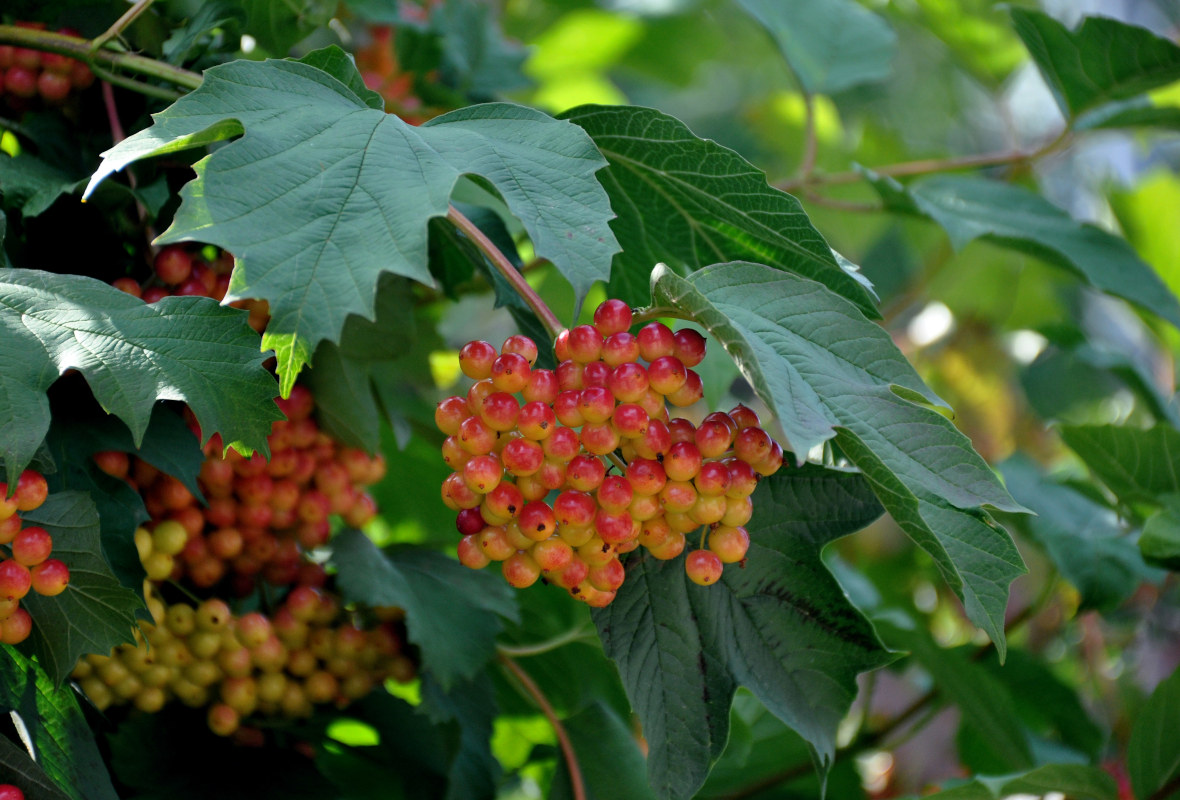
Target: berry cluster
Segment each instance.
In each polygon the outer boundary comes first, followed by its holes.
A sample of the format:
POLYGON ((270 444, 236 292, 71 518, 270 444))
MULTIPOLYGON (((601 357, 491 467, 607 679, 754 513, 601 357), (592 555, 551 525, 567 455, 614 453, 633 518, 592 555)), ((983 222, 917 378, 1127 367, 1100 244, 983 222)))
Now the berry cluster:
POLYGON ((288 418, 274 423, 268 441, 272 454, 269 462, 259 453, 248 459, 232 450, 223 456, 219 436, 211 437, 197 482, 208 503, 203 508, 179 479, 161 472, 145 462, 111 450, 94 456, 101 470, 127 481, 141 493, 153 523, 135 534, 141 557, 150 580, 183 579, 204 590, 228 580, 232 592, 241 597, 254 590, 260 577, 276 587, 293 584, 323 585, 323 568, 305 558, 304 553, 326 544, 331 531, 329 516, 337 513, 352 527, 361 527, 376 514, 376 503, 364 488, 379 481, 385 473, 384 458, 340 445, 317 427, 313 417, 314 399, 307 388, 296 385, 289 398, 277 401, 288 418))
MULTIPOLYGON (((85 89, 93 83, 94 75, 85 64, 68 56, 8 45, 0 45, 0 95, 4 96, 9 106, 20 109, 39 96, 44 102, 56 104, 63 102, 72 91, 85 89)), ((18 22, 19 27, 44 28, 40 23, 18 22)), ((57 32, 76 36, 78 32, 68 29, 62 29, 57 32)))
POLYGON ((10 497, 8 484, 0 482, 0 644, 16 644, 25 640, 32 631, 32 618, 19 604, 30 590, 46 596, 56 596, 64 591, 70 579, 69 568, 61 561, 50 557, 53 547, 52 537, 44 528, 37 526, 23 527, 19 512, 32 511, 43 504, 48 494, 47 482, 42 475, 32 470, 24 470, 10 497))
POLYGON ((442 484, 442 499, 457 515, 459 561, 475 569, 499 560, 506 580, 516 587, 528 586, 542 576, 590 604, 601 607, 612 601, 625 576, 619 556, 643 544, 656 558, 671 559, 683 553, 691 533, 707 525, 699 546, 685 558, 690 579, 705 586, 719 580, 724 564, 743 561, 750 541, 744 525, 752 515, 751 495, 760 476, 773 474, 783 463, 782 448, 761 429, 756 414, 745 406, 706 415, 699 425, 669 416, 666 404, 685 408, 702 398, 701 377, 692 369, 705 357, 705 339, 691 328, 674 332, 662 323, 651 322, 632 335, 632 311, 622 300, 608 300, 595 309, 594 323, 563 331, 556 342, 557 370, 533 369, 538 351, 534 342, 523 336, 509 336, 499 351, 485 341, 468 342, 459 353, 461 371, 475 381, 465 396, 447 397, 436 407, 435 422, 445 435, 442 457, 454 471, 442 484))
MULTIPOLYGON (((227 293, 234 262, 232 254, 209 247, 198 250, 178 243, 161 248, 153 259, 153 275, 142 284, 129 276, 114 280, 112 286, 152 304, 166 296, 205 296, 221 301, 227 293)), ((261 333, 269 319, 268 304, 263 300, 244 300, 231 303, 233 307, 245 308, 250 312, 249 325, 261 333)))
POLYGON ((128 703, 146 713, 157 713, 172 699, 194 708, 208 707, 208 727, 225 737, 238 731, 244 719, 252 716, 300 718, 310 716, 316 704, 334 703, 341 707, 361 697, 388 678, 407 683, 416 673, 415 663, 405 654, 405 638, 401 610, 389 608, 370 609, 366 627, 360 627, 332 594, 307 586, 295 587, 270 617, 255 611, 236 617, 224 600, 209 598, 195 607, 184 602, 168 605, 152 593, 150 582, 145 589, 153 622, 143 624, 135 645, 120 645, 108 656, 89 654, 77 664, 72 676, 99 710, 128 703))

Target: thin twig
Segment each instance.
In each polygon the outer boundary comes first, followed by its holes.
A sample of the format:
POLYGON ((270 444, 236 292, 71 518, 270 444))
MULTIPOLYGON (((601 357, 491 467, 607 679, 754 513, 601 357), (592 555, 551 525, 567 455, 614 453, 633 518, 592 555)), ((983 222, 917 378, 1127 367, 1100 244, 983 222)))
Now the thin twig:
POLYGON ((501 652, 497 655, 499 660, 520 682, 539 707, 552 726, 557 737, 569 772, 572 792, 574 800, 586 800, 584 781, 572 744, 564 727, 545 695, 527 673, 510 658, 501 652))
POLYGON ((555 338, 560 332, 566 328, 506 257, 483 233, 480 229, 452 205, 448 208, 447 218, 472 241, 475 246, 486 256, 491 264, 526 302, 536 315, 551 337, 555 338))
POLYGON ((650 306, 645 308, 641 308, 633 310, 632 324, 642 323, 661 318, 667 318, 688 319, 684 311, 675 307, 669 306, 650 306))
POLYGON ((804 151, 796 179, 802 187, 810 183, 815 167, 818 154, 818 141, 815 116, 815 102, 814 97, 811 93, 804 90, 802 94, 804 104, 805 118, 804 122, 805 134, 804 151))
MULTIPOLYGON (((195 89, 201 85, 203 75, 147 57, 105 49, 91 50, 91 40, 50 31, 4 25, 0 25, 0 44, 7 44, 66 55, 86 63, 98 74, 98 68, 121 70, 161 80, 188 90, 195 89)), ((146 84, 137 83, 129 87, 141 92, 146 84)))
POLYGON ((95 51, 99 50, 110 40, 120 36, 127 27, 155 1, 153 0, 137 0, 124 14, 103 33, 91 41, 91 49, 95 51))
POLYGON ((546 653, 573 642, 591 639, 589 628, 582 626, 568 630, 549 639, 529 645, 509 645, 501 644, 497 645, 497 651, 507 657, 518 658, 538 655, 546 653))

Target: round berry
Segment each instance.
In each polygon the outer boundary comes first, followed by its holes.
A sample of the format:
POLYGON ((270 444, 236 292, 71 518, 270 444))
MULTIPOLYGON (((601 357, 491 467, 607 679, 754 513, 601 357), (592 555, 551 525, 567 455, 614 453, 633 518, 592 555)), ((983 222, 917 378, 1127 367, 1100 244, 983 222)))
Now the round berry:
POLYGON ((699 585, 706 586, 717 582, 722 577, 723 565, 717 554, 708 550, 695 550, 686 556, 685 567, 686 573, 691 581, 699 585))
POLYGON ((595 310, 593 316, 594 326, 602 336, 606 337, 616 333, 627 331, 631 324, 633 315, 630 308, 624 301, 617 299, 608 299, 599 305, 595 310))
POLYGON ((461 371, 468 377, 477 380, 485 379, 491 377, 492 365, 496 358, 496 351, 493 345, 485 341, 478 340, 469 342, 463 346, 459 352, 459 363, 461 371))
POLYGON ((501 348, 501 353, 513 353, 521 355, 527 360, 530 366, 536 362, 538 355, 538 348, 534 341, 525 335, 513 335, 506 339, 501 348))
POLYGON ((0 599, 10 598, 19 600, 27 594, 31 587, 31 576, 28 568, 15 560, 11 559, 0 561, 0 599))
POLYGON ((695 367, 703 360, 706 350, 706 342, 704 337, 694 329, 688 328, 677 331, 674 335, 674 354, 688 368, 695 367))
POLYGON ((45 529, 35 526, 30 526, 20 531, 12 542, 12 557, 18 563, 26 567, 32 567, 46 560, 51 554, 53 547, 52 537, 45 529))
POLYGON ((11 645, 19 644, 29 637, 32 627, 32 618, 24 608, 17 608, 11 615, 0 621, 0 643, 11 645))
POLYGON ((21 512, 33 510, 41 506, 47 498, 48 492, 48 485, 46 479, 39 473, 33 470, 24 470, 19 477, 16 488, 13 495, 17 504, 17 510, 21 512))

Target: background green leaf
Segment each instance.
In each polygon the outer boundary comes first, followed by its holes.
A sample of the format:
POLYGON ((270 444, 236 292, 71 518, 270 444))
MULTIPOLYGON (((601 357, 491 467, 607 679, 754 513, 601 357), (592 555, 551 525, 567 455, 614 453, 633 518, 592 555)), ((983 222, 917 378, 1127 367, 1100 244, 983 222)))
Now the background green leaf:
POLYGON ((861 84, 881 81, 889 77, 897 46, 897 37, 885 20, 852 0, 737 0, 737 4, 769 31, 805 91, 809 93, 832 94, 861 84))
POLYGON ((1174 744, 1180 740, 1180 670, 1176 670, 1171 676, 1161 682, 1139 711, 1128 743, 1127 768, 1136 797, 1166 800, 1180 794, 1180 786, 1174 782, 1180 774, 1180 750, 1174 744), (1170 784, 1172 790, 1159 795, 1155 792, 1170 784))
POLYGON ((1180 493, 1180 431, 1167 424, 1159 424, 1145 430, 1115 425, 1085 426, 1061 426, 1060 431, 1065 443, 1076 452, 1100 480, 1124 503, 1158 503, 1158 495, 1180 493))
POLYGON ((761 483, 755 494, 749 560, 742 568, 727 568, 719 585, 700 587, 687 580, 682 558, 664 562, 640 552, 626 560, 627 578, 612 605, 593 613, 606 652, 616 663, 649 745, 648 778, 657 797, 689 797, 698 789, 726 743, 731 700, 738 685, 746 685, 776 715, 806 739, 822 772, 830 767, 835 748, 835 732, 855 693, 855 674, 886 664, 892 659, 819 559, 820 550, 829 542, 864 527, 880 514, 880 508, 861 476, 809 466, 785 470, 761 483))
POLYGON ((961 786, 926 796, 940 800, 994 800, 1018 794, 1038 796, 1047 793, 1059 792, 1078 800, 1115 800, 1120 796, 1114 778, 1100 769, 1082 764, 1053 764, 1038 767, 1023 774, 992 777, 977 777, 961 786))
POLYGON ((488 572, 473 572, 447 556, 427 550, 403 548, 382 552, 361 531, 347 530, 332 539, 332 562, 337 568, 344 600, 376 606, 396 606, 405 609, 409 639, 421 649, 423 668, 431 673, 444 689, 450 689, 456 681, 474 676, 494 653, 495 637, 502 625, 500 617, 516 619, 518 614, 511 589, 499 577, 488 572))
POLYGON ((244 311, 222 307, 209 298, 169 297, 150 305, 92 278, 17 269, 0 271, 0 334, 7 344, 0 352, 0 453, 12 482, 31 458, 48 430, 50 419, 46 389, 68 369, 80 371, 102 408, 126 422, 135 443, 141 442, 157 399, 184 400, 193 411, 206 438, 219 432, 227 444, 268 453, 266 439, 272 422, 283 417, 273 401, 275 382, 263 366, 257 335, 247 325, 244 311))

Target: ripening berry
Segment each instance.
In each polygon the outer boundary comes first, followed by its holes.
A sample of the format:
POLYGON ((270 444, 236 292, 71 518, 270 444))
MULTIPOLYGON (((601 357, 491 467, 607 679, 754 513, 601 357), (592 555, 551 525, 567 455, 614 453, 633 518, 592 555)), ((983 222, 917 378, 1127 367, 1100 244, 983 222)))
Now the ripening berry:
POLYGON ((504 342, 501 348, 501 353, 513 353, 523 356, 531 367, 536 362, 538 355, 538 349, 536 344, 528 337, 520 334, 508 337, 504 342))
POLYGON ((636 362, 640 356, 640 350, 637 338, 633 335, 625 331, 611 334, 604 339, 601 360, 611 367, 616 367, 625 363, 636 362))
POLYGON ((0 800, 25 800, 25 796, 22 790, 18 787, 12 784, 2 784, 0 787, 0 800))
POLYGON ((471 415, 465 397, 453 396, 445 399, 436 406, 435 415, 436 427, 445 434, 449 436, 457 433, 461 422, 471 415))
POLYGON ((467 377, 477 380, 485 379, 491 377, 492 365, 496 358, 496 352, 494 346, 487 342, 478 340, 469 342, 463 346, 459 352, 459 364, 462 371, 467 377))
POLYGON ((36 526, 31 526, 25 528, 18 533, 12 542, 11 549, 13 559, 18 563, 28 568, 41 563, 49 557, 53 548, 53 540, 49 533, 43 528, 36 526))
POLYGON ((594 326, 601 335, 606 337, 616 333, 627 331, 631 327, 632 317, 632 311, 626 303, 618 299, 607 299, 596 308, 593 315, 594 326))
POLYGON ((527 440, 541 441, 547 439, 554 431, 557 425, 557 419, 554 411, 545 401, 535 400, 527 403, 521 407, 517 419, 517 427, 519 431, 527 440))
POLYGON ((612 558, 602 564, 592 567, 588 572, 587 579, 594 588, 604 592, 614 592, 623 584, 625 576, 625 570, 621 562, 616 558, 612 558))
POLYGON ((634 494, 631 484, 626 478, 616 475, 605 476, 595 495, 601 509, 613 513, 625 512, 632 501, 634 494))
POLYGON ((62 593, 69 583, 70 575, 68 567, 60 560, 50 558, 36 565, 30 570, 31 578, 31 586, 34 591, 43 596, 55 596, 62 593))
POLYGON ((520 404, 513 395, 503 391, 498 391, 488 394, 484 399, 480 411, 480 417, 489 427, 498 432, 504 432, 512 430, 517 426, 517 420, 520 410, 520 404))
POLYGON ((704 359, 706 348, 706 342, 704 337, 694 329, 687 328, 677 331, 674 335, 674 354, 686 367, 691 368, 697 366, 704 359))
POLYGON ((522 397, 526 403, 531 402, 540 402, 546 404, 551 404, 561 389, 558 377, 554 371, 545 369, 531 369, 529 375, 528 383, 521 391, 522 397))
POLYGON ((542 541, 549 538, 556 531, 557 521, 552 508, 547 503, 537 500, 526 503, 520 512, 517 522, 523 534, 533 541, 542 541))
POLYGON ((6 618, 0 621, 0 643, 10 645, 18 644, 27 639, 31 632, 32 626, 32 618, 24 608, 18 608, 6 618))
POLYGON ((609 376, 612 368, 603 361, 596 361, 583 365, 582 371, 582 389, 593 386, 600 387, 607 387, 609 376))
POLYGON ((686 556, 685 567, 686 573, 691 580, 699 585, 706 586, 717 582, 722 577, 723 565, 717 554, 708 550, 695 550, 686 556))
POLYGON ((546 576, 549 581, 568 590, 573 590, 586 579, 589 571, 588 565, 582 560, 574 558, 565 567, 546 576))
POLYGON ((703 386, 700 376, 693 369, 688 369, 686 381, 681 388, 667 396, 668 402, 677 407, 687 407, 702 399, 703 395, 703 386))
POLYGON ((601 460, 595 457, 587 455, 579 455, 570 461, 566 471, 566 483, 569 488, 582 492, 589 492, 594 490, 602 483, 606 473, 605 467, 601 460))
POLYGON ((526 358, 516 353, 506 353, 499 356, 493 363, 491 373, 491 379, 495 387, 501 392, 514 393, 520 392, 528 383, 530 371, 530 365, 526 358))
POLYGON ((510 585, 516 588, 526 588, 536 582, 541 573, 541 568, 533 558, 527 553, 518 551, 502 562, 502 572, 505 579, 510 585))
POLYGON ((240 726, 240 714, 226 703, 218 703, 210 707, 207 717, 207 724, 212 732, 220 736, 228 736, 234 733, 240 726))
POLYGON ((24 470, 19 477, 13 497, 17 502, 17 512, 25 512, 33 510, 41 506, 47 498, 48 492, 48 485, 45 478, 39 473, 33 470, 24 470))
POLYGON ((21 529, 22 521, 15 513, 6 519, 0 521, 0 545, 5 545, 12 542, 21 529))
POLYGON ((669 449, 662 463, 668 479, 672 481, 688 481, 693 479, 699 471, 702 465, 702 455, 695 443, 681 441, 673 444, 669 449))
POLYGON ((463 565, 473 569, 481 569, 489 564, 491 560, 481 549, 475 536, 466 536, 457 544, 457 553, 458 559, 463 565))
POLYGON ((12 559, 0 560, 0 599, 21 599, 27 594, 31 587, 31 575, 27 567, 12 559))
POLYGON ((533 544, 531 552, 532 557, 542 570, 547 573, 563 570, 575 557, 572 546, 557 536, 533 544))
POLYGON ((573 361, 585 364, 598 361, 602 353, 603 337, 592 325, 579 325, 569 330, 567 341, 569 356, 573 361))

